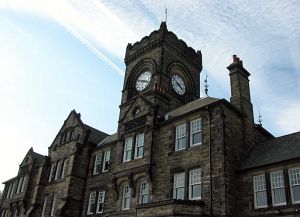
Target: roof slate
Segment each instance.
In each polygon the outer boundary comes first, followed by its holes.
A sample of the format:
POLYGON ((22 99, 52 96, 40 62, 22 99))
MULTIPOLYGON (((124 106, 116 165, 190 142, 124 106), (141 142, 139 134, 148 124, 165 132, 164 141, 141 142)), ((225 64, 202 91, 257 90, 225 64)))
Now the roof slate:
POLYGON ((119 134, 115 133, 113 134, 109 136, 108 136, 100 142, 97 146, 98 147, 115 141, 118 139, 118 135, 119 134))
POLYGON ((86 124, 84 124, 84 128, 85 127, 91 131, 90 136, 89 134, 88 142, 95 143, 93 144, 97 144, 108 136, 109 136, 109 135, 90 126, 86 124))
POLYGON ((170 118, 182 115, 190 112, 197 109, 204 107, 208 105, 216 102, 222 100, 222 99, 215 98, 211 97, 203 97, 205 98, 200 98, 186 104, 169 112, 168 114, 170 117, 170 118))
POLYGON ((248 157, 241 165, 240 169, 248 169, 256 167, 284 161, 297 158, 300 158, 300 132, 295 133, 276 138, 269 141, 258 144, 255 145, 250 152, 248 157))

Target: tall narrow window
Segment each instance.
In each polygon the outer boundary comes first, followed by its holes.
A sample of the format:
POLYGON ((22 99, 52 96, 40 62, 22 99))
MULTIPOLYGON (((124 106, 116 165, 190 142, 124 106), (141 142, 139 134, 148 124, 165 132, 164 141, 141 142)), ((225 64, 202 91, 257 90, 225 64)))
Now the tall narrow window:
POLYGON ((197 199, 201 199, 201 169, 199 168, 191 170, 190 169, 189 176, 189 199, 193 200, 197 199))
POLYGON ((28 181, 28 175, 27 175, 25 176, 24 176, 21 189, 21 192, 24 192, 25 190, 26 185, 28 181))
POLYGON ((97 204, 96 213, 102 213, 104 208, 105 195, 105 191, 99 191, 97 204))
POLYGON ((271 179, 272 198, 272 202, 274 206, 285 205, 286 205, 286 198, 285 193, 284 180, 283 171, 278 171, 270 173, 271 179))
POLYGON ((126 210, 129 209, 130 205, 130 198, 131 190, 129 186, 130 185, 125 185, 123 188, 122 204, 122 210, 126 210))
POLYGON ((254 176, 253 175, 254 199, 254 204, 255 208, 263 208, 267 207, 267 196, 266 187, 265 176, 263 173, 262 175, 254 176))
POLYGON ((7 193, 6 198, 10 198, 10 196, 12 188, 12 184, 9 184, 8 192, 7 193))
POLYGON ((23 177, 20 177, 19 180, 17 190, 17 194, 21 192, 21 188, 23 181, 23 177))
POLYGON ((300 168, 291 168, 293 169, 289 169, 289 174, 290 186, 292 199, 292 203, 295 204, 300 203, 300 168))
POLYGON ((108 150, 104 152, 103 164, 102 171, 104 172, 108 171, 109 167, 110 158, 111 152, 112 151, 108 150))
POLYGON ((139 158, 143 157, 144 153, 144 133, 140 134, 139 133, 136 137, 135 153, 135 158, 139 158))
POLYGON ((25 210, 23 206, 20 210, 20 215, 18 216, 23 217, 24 217, 25 212, 24 214, 25 210))
POLYGON ((190 146, 194 146, 199 145, 202 143, 202 139, 201 124, 201 118, 199 118, 190 122, 190 146))
POLYGON ((48 181, 51 182, 53 179, 54 181, 55 171, 56 163, 52 163, 50 172, 48 181))
POLYGON ((44 199, 42 211, 41 217, 44 217, 45 215, 45 213, 47 205, 47 195, 44 199))
POLYGON ((175 151, 177 151, 182 150, 186 148, 186 124, 183 124, 176 127, 176 136, 175 147, 175 151))
POLYGON ((10 197, 12 197, 15 192, 16 188, 16 182, 14 182, 12 186, 12 191, 11 189, 10 197))
POLYGON ((140 185, 139 204, 145 204, 149 202, 149 185, 147 181, 142 181, 140 185))
POLYGON ((87 214, 93 214, 95 209, 96 199, 96 192, 91 192, 89 198, 89 202, 88 207, 87 214))
POLYGON ((183 172, 181 173, 174 174, 174 179, 173 194, 173 198, 175 199, 179 199, 183 200, 184 198, 185 179, 185 173, 183 172))
POLYGON ((61 170, 62 162, 60 159, 57 163, 56 171, 55 176, 55 180, 58 180, 61 176, 61 170))
POLYGON ((1 215, 1 217, 5 217, 6 213, 6 209, 3 209, 1 215))
POLYGON ((98 154, 97 154, 95 158, 94 168, 93 172, 94 176, 95 174, 99 174, 99 173, 101 169, 102 154, 102 153, 98 154))
POLYGON ((123 158, 123 162, 126 162, 131 160, 132 156, 132 148, 133 138, 131 137, 129 137, 125 139, 124 154, 123 158))
POLYGON ((58 196, 54 195, 52 203, 50 216, 54 216, 56 211, 56 203, 57 197, 58 196))
POLYGON ((66 157, 63 162, 63 164, 61 176, 62 180, 66 175, 67 167, 67 163, 68 161, 66 157))

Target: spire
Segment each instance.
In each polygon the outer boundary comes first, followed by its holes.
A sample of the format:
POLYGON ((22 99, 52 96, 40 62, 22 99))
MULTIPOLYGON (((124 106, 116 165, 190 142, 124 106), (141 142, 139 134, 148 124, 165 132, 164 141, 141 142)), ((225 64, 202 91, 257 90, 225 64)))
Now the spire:
POLYGON ((262 120, 263 122, 262 116, 260 111, 260 107, 259 109, 259 113, 258 120, 259 125, 262 126, 262 120))
POLYGON ((205 90, 204 89, 205 93, 205 96, 208 96, 208 86, 209 88, 208 81, 208 76, 206 73, 206 76, 204 80, 204 84, 205 90))
POLYGON ((165 22, 167 22, 167 8, 165 3, 165 22))

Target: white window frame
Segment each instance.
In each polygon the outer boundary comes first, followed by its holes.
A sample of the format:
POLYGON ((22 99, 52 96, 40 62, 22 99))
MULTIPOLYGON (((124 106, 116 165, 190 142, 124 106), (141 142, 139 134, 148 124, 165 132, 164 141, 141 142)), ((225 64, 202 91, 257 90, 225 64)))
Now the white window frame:
POLYGON ((54 180, 56 181, 57 180, 61 177, 60 173, 62 168, 61 169, 62 163, 62 162, 60 159, 57 163, 55 176, 54 180))
POLYGON ((127 137, 125 140, 124 149, 123 158, 123 162, 126 162, 131 161, 132 157, 133 141, 133 137, 127 137), (129 155, 128 157, 127 159, 127 155, 129 155))
POLYGON ((131 192, 131 187, 130 189, 129 185, 124 185, 123 188, 122 203, 122 210, 129 210, 130 206, 131 192), (128 199, 128 207, 126 207, 126 202, 128 199))
POLYGON ((102 158, 102 153, 100 153, 96 155, 95 158, 94 167, 93 171, 93 175, 96 175, 100 173, 100 171, 97 171, 98 164, 99 166, 100 164, 99 168, 101 168, 102 158))
POLYGON ((5 217, 6 213, 6 209, 3 209, 1 215, 1 217, 5 217))
POLYGON ((46 208, 47 204, 48 197, 46 195, 44 198, 43 206, 41 216, 42 217, 46 216, 45 215, 46 208))
POLYGON ((105 196, 105 191, 101 190, 100 192, 99 190, 98 197, 96 211, 96 213, 103 213, 104 208, 105 196), (100 205, 101 203, 102 205, 102 210, 99 211, 100 205))
POLYGON ((61 174, 61 179, 63 179, 66 175, 67 168, 68 158, 65 158, 63 161, 62 173, 61 174))
POLYGON ((51 210, 50 215, 51 216, 55 216, 56 206, 57 195, 54 195, 52 202, 51 210))
POLYGON ((202 193, 202 169, 200 168, 196 168, 189 171, 189 199, 192 200, 197 200, 201 199, 202 193), (200 190, 201 188, 200 192, 201 192, 199 197, 192 197, 192 190, 194 185, 200 185, 200 190), (195 172, 197 172, 198 175, 198 172, 200 177, 196 177, 196 179, 198 178, 199 180, 194 180, 195 178, 193 174, 191 174, 195 172))
POLYGON ((296 201, 295 202, 293 188, 295 186, 300 186, 300 167, 294 167, 296 168, 291 168, 288 170, 289 176, 290 189, 292 201, 293 204, 299 204, 300 202, 300 200, 296 201), (294 171, 295 171, 297 172, 293 174, 294 171))
POLYGON ((286 205, 285 185, 284 180, 284 175, 282 170, 278 170, 280 171, 275 171, 270 173, 271 185, 272 198, 272 202, 273 206, 279 206, 286 205), (275 203, 275 191, 282 189, 283 189, 284 196, 285 202, 279 203, 275 203))
POLYGON ((177 200, 182 199, 182 201, 185 197, 185 172, 180 172, 182 173, 178 173, 174 174, 173 179, 173 199, 179 199, 177 200), (178 189, 183 189, 183 198, 178 198, 178 189))
MULTIPOLYGON (((201 124, 202 124, 201 118, 197 118, 197 119, 191 121, 190 124, 190 147, 191 147, 195 146, 200 145, 202 144, 202 140, 199 143, 197 143, 193 144, 193 134, 199 133, 202 134, 202 128, 201 124)), ((202 139, 202 135, 201 134, 201 139, 202 139)))
POLYGON ((139 204, 143 204, 149 203, 149 184, 146 180, 142 180, 144 181, 141 181, 140 185, 139 196, 139 204), (147 202, 145 203, 143 201, 146 196, 147 198, 147 202))
POLYGON ((92 204, 96 204, 96 191, 92 191, 94 192, 91 192, 89 196, 89 200, 87 212, 87 215, 89 215, 93 214, 92 209, 91 211, 92 205, 92 204))
POLYGON ((176 126, 175 133, 176 134, 175 137, 175 151, 178 151, 186 149, 187 138, 186 131, 186 123, 176 126), (179 144, 178 140, 185 138, 185 143, 184 147, 180 148, 179 149, 179 144))
POLYGON ((139 133, 141 134, 137 134, 135 144, 135 159, 142 158, 144 156, 144 133, 139 133), (142 156, 138 156, 139 150, 140 149, 142 149, 143 150, 142 152, 142 156))
POLYGON ((104 152, 103 163, 102 168, 102 172, 107 172, 108 171, 108 167, 106 170, 105 167, 107 162, 109 164, 111 152, 111 150, 107 150, 104 152))
POLYGON ((268 206, 267 198, 267 194, 266 183, 265 174, 259 174, 261 175, 257 175, 253 176, 253 184, 254 200, 254 208, 256 209, 263 208, 267 208, 268 206), (260 192, 265 192, 266 204, 267 205, 258 206, 257 203, 257 193, 260 192), (256 189, 258 188, 257 185, 259 184, 255 181, 259 181, 257 180, 259 179, 261 178, 262 183, 258 183, 261 184, 259 186, 260 189, 256 189))

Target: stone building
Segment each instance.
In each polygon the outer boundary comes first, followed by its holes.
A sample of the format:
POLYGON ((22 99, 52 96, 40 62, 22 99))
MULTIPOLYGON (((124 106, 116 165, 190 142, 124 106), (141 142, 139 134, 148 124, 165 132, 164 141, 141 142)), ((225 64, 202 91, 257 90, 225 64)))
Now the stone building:
POLYGON ((231 86, 231 96, 230 101, 207 96, 200 99, 200 74, 202 67, 202 53, 189 47, 173 33, 169 31, 163 21, 160 28, 133 45, 128 43, 125 56, 126 69, 117 132, 111 135, 106 134, 83 123, 79 114, 72 110, 51 145, 47 156, 41 156, 30 149, 22 162, 17 176, 5 182, 5 187, 1 207, 1 217, 35 217, 64 216, 68 217, 89 216, 137 216, 146 217, 169 216, 300 216, 300 132, 276 138, 260 125, 254 123, 249 84, 250 73, 244 68, 243 63, 238 57, 234 56, 233 61, 228 67, 231 86))

